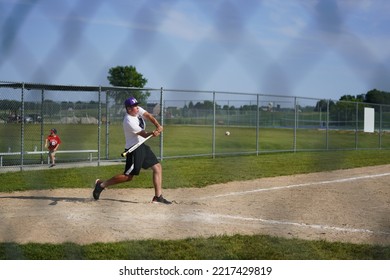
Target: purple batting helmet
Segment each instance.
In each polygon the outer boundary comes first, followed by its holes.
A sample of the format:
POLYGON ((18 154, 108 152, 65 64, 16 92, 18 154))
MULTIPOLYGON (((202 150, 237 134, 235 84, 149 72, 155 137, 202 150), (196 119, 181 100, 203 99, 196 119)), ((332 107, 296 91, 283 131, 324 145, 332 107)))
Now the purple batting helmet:
POLYGON ((129 107, 136 106, 140 103, 133 97, 129 97, 131 98, 126 99, 124 105, 125 103, 125 107, 129 107))

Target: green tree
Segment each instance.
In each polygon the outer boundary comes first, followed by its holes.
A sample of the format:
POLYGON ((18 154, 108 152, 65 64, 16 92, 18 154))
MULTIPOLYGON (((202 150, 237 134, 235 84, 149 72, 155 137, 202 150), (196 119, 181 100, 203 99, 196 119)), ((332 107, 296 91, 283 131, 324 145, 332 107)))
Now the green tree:
POLYGON ((213 110, 213 108, 214 106, 212 101, 205 100, 202 104, 202 102, 197 102, 194 106, 195 109, 206 109, 213 110))
POLYGON ((114 99, 117 104, 122 104, 130 95, 135 97, 140 103, 146 103, 147 98, 151 95, 148 91, 139 90, 144 87, 147 83, 147 79, 143 77, 141 73, 137 72, 136 67, 132 66, 115 66, 117 67, 110 68, 108 74, 107 78, 109 82, 112 86, 121 87, 128 87, 134 89, 126 89, 114 91, 110 91, 109 94, 114 99))
MULTIPOLYGON (((315 112, 326 112, 328 108, 328 100, 322 99, 316 103, 316 105, 314 109, 315 112)), ((334 101, 330 100, 329 103, 329 109, 330 109, 335 105, 334 101)))
POLYGON ((369 103, 380 104, 390 104, 390 92, 380 91, 376 89, 374 89, 369 91, 368 91, 365 96, 365 101, 369 103))
POLYGON ((359 95, 355 96, 351 95, 344 95, 338 100, 342 101, 346 101, 359 102, 364 102, 364 95, 359 95))

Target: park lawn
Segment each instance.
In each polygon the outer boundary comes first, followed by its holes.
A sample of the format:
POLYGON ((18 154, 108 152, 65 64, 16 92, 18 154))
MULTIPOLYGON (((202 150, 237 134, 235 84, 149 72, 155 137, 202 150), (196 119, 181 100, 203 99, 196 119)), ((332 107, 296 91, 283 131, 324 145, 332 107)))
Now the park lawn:
MULTIPOLYGON (((303 173, 308 173, 386 164, 390 164, 390 150, 353 150, 351 151, 307 152, 266 153, 258 155, 234 156, 222 156, 214 158, 208 157, 178 158, 166 159, 161 162, 164 170, 164 188, 202 187, 212 184, 279 176, 303 173)), ((16 172, 0 173, 0 192, 20 191, 34 189, 77 188, 91 188, 96 178, 109 178, 115 174, 123 172, 124 164, 119 162, 117 165, 61 169, 51 169, 16 172)), ((142 188, 150 188, 150 170, 144 170, 137 179, 137 184, 132 184, 131 187, 142 188)), ((125 184, 117 186, 126 188, 130 186, 125 184)))

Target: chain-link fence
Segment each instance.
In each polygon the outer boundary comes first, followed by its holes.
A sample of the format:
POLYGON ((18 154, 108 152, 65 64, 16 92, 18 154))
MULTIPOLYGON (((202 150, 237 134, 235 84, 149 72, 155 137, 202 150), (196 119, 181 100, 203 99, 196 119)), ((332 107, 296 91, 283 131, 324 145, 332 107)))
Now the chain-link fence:
POLYGON ((164 127, 164 132, 161 137, 148 141, 161 160, 174 157, 215 156, 239 154, 258 154, 268 152, 328 150, 341 149, 384 149, 390 147, 388 132, 390 128, 390 106, 374 104, 314 99, 299 97, 227 92, 189 91, 169 89, 143 89, 91 86, 42 85, 23 83, 10 83, 2 82, 0 86, 0 168, 5 169, 22 169, 28 166, 41 166, 49 163, 45 141, 51 128, 56 128, 62 141, 57 158, 57 163, 90 162, 99 165, 102 161, 113 160, 120 160, 120 154, 124 148, 124 138, 122 128, 122 121, 125 113, 123 104, 117 104, 111 96, 110 92, 121 91, 130 97, 136 90, 150 95, 143 107, 156 116, 164 127), (365 108, 374 108, 373 126, 375 131, 365 132, 365 108))

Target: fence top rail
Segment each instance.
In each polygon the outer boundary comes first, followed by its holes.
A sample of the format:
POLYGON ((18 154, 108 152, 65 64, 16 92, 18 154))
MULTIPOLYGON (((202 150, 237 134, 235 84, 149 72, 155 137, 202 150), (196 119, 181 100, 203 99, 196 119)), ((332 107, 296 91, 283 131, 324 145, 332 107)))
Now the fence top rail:
POLYGON ((322 100, 326 101, 341 102, 358 104, 362 104, 370 106, 375 106, 390 107, 389 104, 373 103, 368 103, 352 101, 340 100, 336 100, 323 98, 319 98, 299 96, 294 96, 277 94, 259 93, 251 92, 253 93, 244 92, 226 91, 204 90, 176 89, 162 88, 164 87, 156 88, 147 88, 125 87, 114 86, 88 85, 63 85, 55 84, 33 83, 18 82, 4 81, 0 81, 0 88, 9 88, 31 90, 40 90, 63 91, 97 92, 122 91, 155 91, 166 92, 197 93, 219 94, 236 95, 244 95, 255 96, 284 98, 314 100, 318 101, 322 100))
MULTIPOLYGON (((96 153, 99 151, 97 150, 60 150, 55 153, 96 153)), ((40 154, 45 154, 49 152, 47 151, 27 151, 23 153, 29 155, 40 154)), ((0 153, 0 156, 19 155, 21 154, 21 152, 6 152, 4 153, 0 153)))
POLYGON ((0 88, 17 88, 29 90, 41 90, 64 91, 83 91, 96 92, 101 91, 132 90, 140 90, 144 91, 147 90, 152 91, 156 91, 156 90, 160 91, 162 89, 146 88, 125 87, 111 86, 103 86, 73 85, 69 85, 47 84, 29 83, 15 82, 8 82, 0 81, 0 88))

